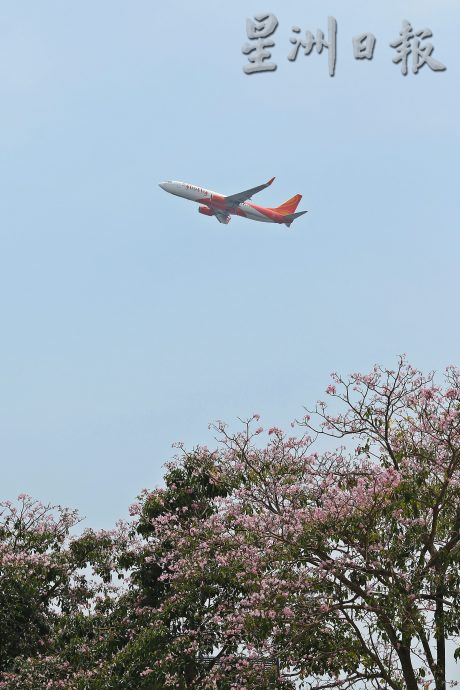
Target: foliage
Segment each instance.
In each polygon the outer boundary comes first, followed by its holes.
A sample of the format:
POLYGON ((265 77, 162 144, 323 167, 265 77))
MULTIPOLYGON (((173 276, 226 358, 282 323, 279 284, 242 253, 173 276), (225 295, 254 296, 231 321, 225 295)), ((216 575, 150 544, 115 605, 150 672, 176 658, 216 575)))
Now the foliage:
POLYGON ((76 659, 85 654, 78 655, 79 644, 87 637, 93 638, 105 619, 105 610, 114 601, 112 577, 116 573, 115 554, 115 533, 118 539, 118 549, 123 540, 122 528, 113 533, 87 530, 77 537, 71 537, 70 532, 79 522, 78 513, 59 506, 45 505, 22 493, 16 504, 4 500, 0 505, 0 668, 1 673, 0 688, 30 688, 47 687, 45 683, 54 678, 61 679, 74 673, 76 659))

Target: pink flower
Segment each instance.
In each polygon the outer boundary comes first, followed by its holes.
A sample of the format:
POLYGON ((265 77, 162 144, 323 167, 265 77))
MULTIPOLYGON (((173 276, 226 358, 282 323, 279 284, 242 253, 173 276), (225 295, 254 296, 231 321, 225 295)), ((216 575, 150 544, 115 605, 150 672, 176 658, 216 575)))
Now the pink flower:
POLYGON ((280 435, 282 435, 282 430, 277 427, 271 427, 268 432, 269 435, 275 434, 280 435))
POLYGON ((326 390, 326 393, 332 395, 336 394, 336 387, 332 384, 328 385, 328 386, 326 390))

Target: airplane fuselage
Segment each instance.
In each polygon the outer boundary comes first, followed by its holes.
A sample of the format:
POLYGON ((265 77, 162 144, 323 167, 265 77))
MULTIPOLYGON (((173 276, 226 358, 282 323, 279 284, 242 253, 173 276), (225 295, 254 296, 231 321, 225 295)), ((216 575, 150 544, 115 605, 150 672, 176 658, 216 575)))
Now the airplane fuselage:
POLYGON ((249 201, 237 203, 228 203, 225 196, 221 194, 186 182, 176 181, 167 181, 159 185, 161 188, 170 193, 198 203, 201 205, 199 210, 206 215, 211 215, 222 214, 222 216, 230 214, 244 217, 261 222, 282 223, 286 222, 285 216, 274 209, 267 208, 247 202, 249 201))

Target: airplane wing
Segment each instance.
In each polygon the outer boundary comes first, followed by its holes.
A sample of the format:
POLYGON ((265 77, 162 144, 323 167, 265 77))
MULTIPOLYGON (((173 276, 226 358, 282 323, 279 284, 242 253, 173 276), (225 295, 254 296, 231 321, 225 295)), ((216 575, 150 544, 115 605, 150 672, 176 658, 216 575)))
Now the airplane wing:
POLYGON ((267 187, 271 185, 275 178, 273 177, 266 183, 261 185, 238 193, 231 195, 225 197, 226 204, 233 205, 237 205, 240 203, 242 203, 250 198, 255 194, 261 191, 267 187))

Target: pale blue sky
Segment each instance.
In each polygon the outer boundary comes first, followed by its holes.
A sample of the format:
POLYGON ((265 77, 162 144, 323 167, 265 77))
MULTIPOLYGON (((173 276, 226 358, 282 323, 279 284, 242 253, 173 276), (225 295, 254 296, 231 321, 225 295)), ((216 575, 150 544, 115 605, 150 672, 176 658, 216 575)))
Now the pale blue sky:
POLYGON ((459 10, 455 2, 296 2, 250 3, 111 1, 3 0, 0 12, 0 309, 1 321, 0 450, 3 464, 2 495, 12 498, 21 491, 80 509, 88 525, 110 527, 143 487, 158 484, 173 441, 209 443, 208 421, 260 413, 267 424, 285 425, 323 394, 331 371, 365 370, 377 361, 391 366, 403 351, 417 367, 441 369, 450 362, 460 364, 458 176, 459 142, 459 10), (196 205, 168 195, 157 186, 164 179, 182 179, 229 194, 262 183, 275 174, 276 182, 255 201, 274 207, 296 193, 305 195, 300 208, 312 209, 289 229, 234 218, 227 227, 199 214, 196 205), (416 29, 431 27, 434 55, 449 69, 436 73, 427 68, 403 78, 388 43, 398 37, 403 18, 416 29), (248 76, 243 73, 246 18, 263 11, 273 11, 279 20, 272 51, 277 72, 248 76), (287 62, 292 25, 326 31, 328 13, 338 20, 336 75, 328 77, 327 50, 287 62), (372 62, 353 59, 351 36, 370 30, 378 37, 372 62))

